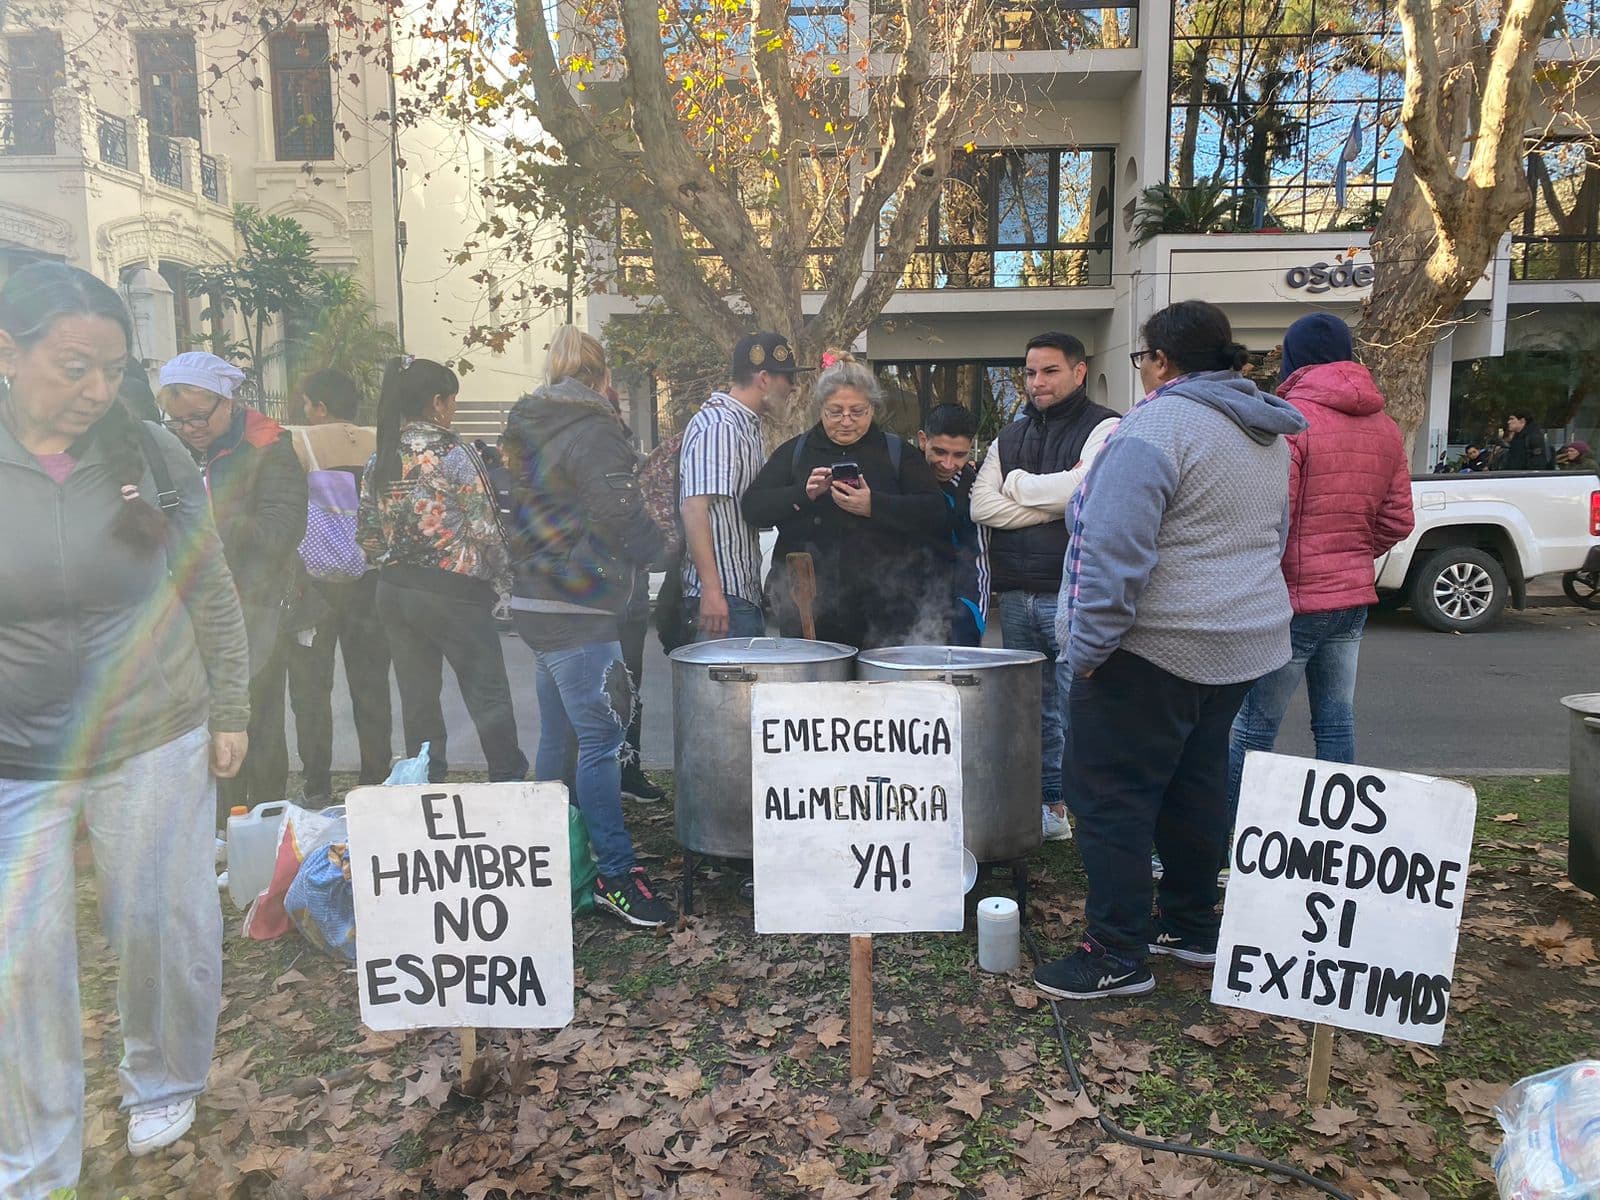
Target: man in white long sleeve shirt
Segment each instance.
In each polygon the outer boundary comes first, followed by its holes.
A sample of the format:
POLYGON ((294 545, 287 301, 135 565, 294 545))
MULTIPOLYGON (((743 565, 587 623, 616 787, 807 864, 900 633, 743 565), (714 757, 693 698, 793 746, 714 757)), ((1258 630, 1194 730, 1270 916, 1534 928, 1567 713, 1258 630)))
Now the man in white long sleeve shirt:
POLYGON ((1056 608, 1069 536, 1064 515, 1099 450, 1120 420, 1115 412, 1090 402, 1084 388, 1088 365, 1083 344, 1070 334, 1052 332, 1038 335, 1027 344, 1025 378, 1029 396, 1023 418, 1008 425, 992 445, 980 469, 971 494, 971 517, 991 529, 990 554, 995 589, 999 592, 1003 639, 1006 648, 1037 651, 1046 655, 1041 712, 1041 799, 1044 836, 1052 841, 1071 837, 1062 794, 1062 758, 1065 741, 1061 702, 1056 683, 1056 608))

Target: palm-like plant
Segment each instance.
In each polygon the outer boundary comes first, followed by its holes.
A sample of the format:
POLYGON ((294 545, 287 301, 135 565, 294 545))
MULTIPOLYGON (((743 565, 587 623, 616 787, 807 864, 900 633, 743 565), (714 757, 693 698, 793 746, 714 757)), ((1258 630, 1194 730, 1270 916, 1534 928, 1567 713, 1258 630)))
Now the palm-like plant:
MULTIPOLYGON (((323 282, 323 298, 306 339, 293 358, 299 373, 325 368, 333 368, 345 372, 358 382, 366 399, 365 408, 375 410, 383 366, 388 359, 401 353, 402 347, 395 326, 377 319, 375 310, 358 281, 347 275, 329 271, 323 282)), ((363 411, 362 418, 366 419, 371 413, 363 411)))
POLYGON ((1143 188, 1134 215, 1134 245, 1141 245, 1159 235, 1228 232, 1235 230, 1235 201, 1223 184, 1213 181, 1182 188, 1163 183, 1143 188))

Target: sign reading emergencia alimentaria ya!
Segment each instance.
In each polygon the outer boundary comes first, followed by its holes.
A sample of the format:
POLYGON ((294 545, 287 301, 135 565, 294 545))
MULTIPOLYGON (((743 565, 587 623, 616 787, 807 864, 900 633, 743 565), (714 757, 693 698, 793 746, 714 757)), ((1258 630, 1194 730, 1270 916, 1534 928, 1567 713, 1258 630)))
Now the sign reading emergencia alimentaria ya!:
POLYGON ((962 789, 959 697, 951 685, 929 682, 755 684, 751 703, 753 843, 756 930, 761 933, 877 933, 960 930, 964 923, 962 789))
POLYGON ((1212 987, 1213 1002, 1430 1044, 1441 1043, 1448 1006, 1476 812, 1476 796, 1468 786, 1441 779, 1254 752, 1245 759, 1232 862, 1212 987))
POLYGON ((560 783, 501 783, 464 785, 384 786, 357 789, 347 799, 351 873, 357 922, 358 984, 362 1022, 375 1031, 433 1027, 546 1028, 565 1026, 573 1016, 573 957, 567 793, 560 783))

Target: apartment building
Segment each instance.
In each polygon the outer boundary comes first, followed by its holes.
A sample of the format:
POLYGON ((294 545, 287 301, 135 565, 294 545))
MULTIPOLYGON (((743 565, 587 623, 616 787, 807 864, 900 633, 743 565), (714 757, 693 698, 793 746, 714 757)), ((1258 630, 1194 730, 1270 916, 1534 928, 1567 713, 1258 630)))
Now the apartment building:
MULTIPOLYGON (((395 110, 395 81, 380 54, 346 57, 351 50, 392 46, 399 62, 411 51, 406 29, 320 17, 314 4, 295 23, 268 23, 244 4, 155 8, 148 24, 107 20, 107 5, 68 6, 64 23, 50 28, 0 25, 0 273, 40 257, 69 262, 121 287, 136 317, 139 357, 158 364, 205 332, 205 299, 189 296, 188 271, 233 257, 238 248, 230 212, 238 202, 296 219, 311 233, 318 262, 358 279, 380 318, 402 330, 408 351, 449 361, 461 355, 464 335, 483 310, 471 265, 450 261, 483 214, 478 185, 503 152, 481 133, 432 122, 395 131, 385 117, 395 110)), ((500 356, 477 353, 464 396, 501 411, 526 389, 549 330, 542 327, 516 338, 500 356)), ((280 372, 267 375, 269 392, 288 387, 280 372)))
MULTIPOLYGON (((1136 399, 1137 378, 1129 360, 1142 321, 1166 303, 1195 296, 1226 308, 1240 340, 1265 358, 1300 314, 1324 309, 1354 321, 1371 286, 1370 227, 1387 196, 1400 155, 1398 120, 1402 90, 1398 18, 1388 0, 1316 0, 1300 6, 1255 5, 1243 0, 1141 0, 1136 4, 1086 6, 1078 0, 1004 0, 975 66, 1008 76, 1008 91, 1026 97, 1026 111, 1001 144, 983 143, 959 157, 901 285, 860 346, 885 381, 891 426, 908 433, 933 404, 955 402, 1003 416, 1019 402, 1023 344, 1033 332, 1059 327, 1079 336, 1090 351, 1092 398, 1123 410, 1136 399), (1143 237, 1138 210, 1142 189, 1164 183, 1192 202, 1210 194, 1189 232, 1143 237)), ((1558 434, 1600 443, 1600 347, 1587 306, 1600 299, 1600 182, 1589 143, 1573 133, 1529 145, 1536 200, 1463 306, 1460 323, 1436 340, 1426 423, 1415 442, 1419 470, 1504 417, 1497 382, 1513 359, 1540 367, 1547 426, 1558 434)), ((1587 3, 1572 3, 1553 27, 1541 53, 1552 59, 1593 54, 1597 22, 1587 3)), ((867 30, 888 0, 807 3, 808 21, 852 11, 851 29, 867 30)), ((638 301, 609 295, 589 300, 590 329, 633 311, 638 301)), ((870 248, 860 270, 875 266, 870 248)))

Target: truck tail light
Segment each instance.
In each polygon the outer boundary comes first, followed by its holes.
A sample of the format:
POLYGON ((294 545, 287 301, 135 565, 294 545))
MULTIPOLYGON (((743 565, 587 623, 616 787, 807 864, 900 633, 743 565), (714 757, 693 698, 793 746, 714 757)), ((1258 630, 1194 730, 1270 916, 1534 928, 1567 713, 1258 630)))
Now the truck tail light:
POLYGON ((1591 491, 1590 501, 1589 520, 1590 536, 1600 536, 1600 490, 1591 491))

